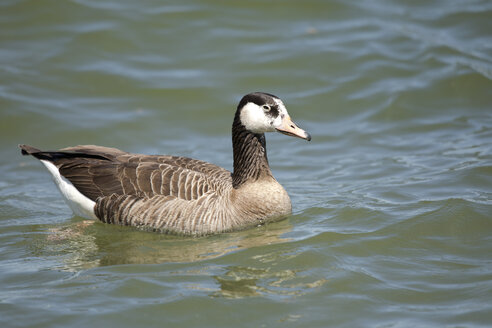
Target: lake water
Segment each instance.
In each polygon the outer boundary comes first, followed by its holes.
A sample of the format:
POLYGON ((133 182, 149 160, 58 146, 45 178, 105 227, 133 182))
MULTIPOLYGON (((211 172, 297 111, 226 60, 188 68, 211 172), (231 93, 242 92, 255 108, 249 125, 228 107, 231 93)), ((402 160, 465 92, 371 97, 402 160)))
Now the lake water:
POLYGON ((0 319, 1 327, 405 327, 491 327, 492 314, 492 1, 445 1, 227 1, 5 0, 0 3, 0 319), (24 143, 48 150, 79 144, 99 144, 139 153, 184 155, 205 160, 232 169, 230 130, 235 107, 242 95, 252 91, 265 91, 281 96, 294 120, 314 137, 310 143, 278 134, 267 135, 269 158, 273 172, 292 197, 294 215, 281 222, 241 232, 198 238, 183 238, 74 218, 40 162, 20 155, 17 144, 24 143))

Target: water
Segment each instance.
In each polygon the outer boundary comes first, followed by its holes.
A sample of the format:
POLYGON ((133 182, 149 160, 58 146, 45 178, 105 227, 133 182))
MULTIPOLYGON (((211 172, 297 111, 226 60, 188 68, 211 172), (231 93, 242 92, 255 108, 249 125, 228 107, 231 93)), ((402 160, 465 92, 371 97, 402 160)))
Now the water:
POLYGON ((491 1, 251 1, 240 3, 217 1, 89 1, 8 1, 0 3, 0 320, 2 327, 132 327, 136 326, 267 327, 484 327, 492 325, 492 14, 491 1), (99 144, 136 152, 184 155, 205 160, 232 169, 230 127, 236 104, 243 94, 259 90, 281 96, 295 121, 314 136, 311 143, 281 135, 267 135, 269 158, 274 174, 292 196, 294 214, 286 220, 253 230, 201 238, 181 238, 96 223, 72 216, 44 168, 34 159, 20 156, 18 142, 51 149, 80 144, 99 144))

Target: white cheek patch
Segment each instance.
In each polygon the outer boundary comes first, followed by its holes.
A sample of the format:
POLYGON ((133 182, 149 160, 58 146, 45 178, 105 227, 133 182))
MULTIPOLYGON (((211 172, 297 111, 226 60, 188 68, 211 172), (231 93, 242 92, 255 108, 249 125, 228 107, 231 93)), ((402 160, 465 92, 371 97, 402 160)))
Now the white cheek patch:
POLYGON ((279 111, 279 116, 282 118, 288 116, 288 113, 286 108, 282 101, 279 99, 274 99, 278 107, 279 111))
POLYGON ((245 105, 241 110, 240 119, 245 128, 250 131, 254 133, 258 133, 271 132, 275 131, 275 122, 265 114, 262 108, 254 103, 250 102, 245 105))
POLYGON ((279 99, 274 99, 278 107, 279 113, 278 117, 275 120, 273 126, 276 128, 280 126, 281 125, 284 118, 285 117, 289 117, 289 115, 285 106, 281 100, 279 99))
POLYGON ((282 119, 283 117, 280 113, 272 122, 271 126, 274 128, 275 128, 279 127, 282 123, 282 119))

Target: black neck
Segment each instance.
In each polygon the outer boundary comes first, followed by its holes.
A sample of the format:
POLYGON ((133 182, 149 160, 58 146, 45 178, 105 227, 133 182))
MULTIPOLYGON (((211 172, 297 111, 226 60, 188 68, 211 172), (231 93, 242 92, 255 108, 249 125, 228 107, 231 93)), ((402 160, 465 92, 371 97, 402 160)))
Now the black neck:
POLYGON ((244 126, 241 123, 238 116, 235 117, 232 129, 233 157, 233 165, 234 169, 232 174, 233 186, 234 188, 238 188, 247 181, 255 181, 266 176, 272 176, 267 157, 265 135, 263 134, 256 134, 246 130, 244 126))

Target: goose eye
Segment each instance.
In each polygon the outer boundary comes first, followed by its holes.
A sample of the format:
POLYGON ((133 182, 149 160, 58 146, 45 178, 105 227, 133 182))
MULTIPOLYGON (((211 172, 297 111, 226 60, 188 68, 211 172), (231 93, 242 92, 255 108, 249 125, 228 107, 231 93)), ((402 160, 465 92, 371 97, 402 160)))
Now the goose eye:
POLYGON ((269 110, 271 109, 269 105, 263 105, 262 107, 265 112, 271 111, 269 110))

